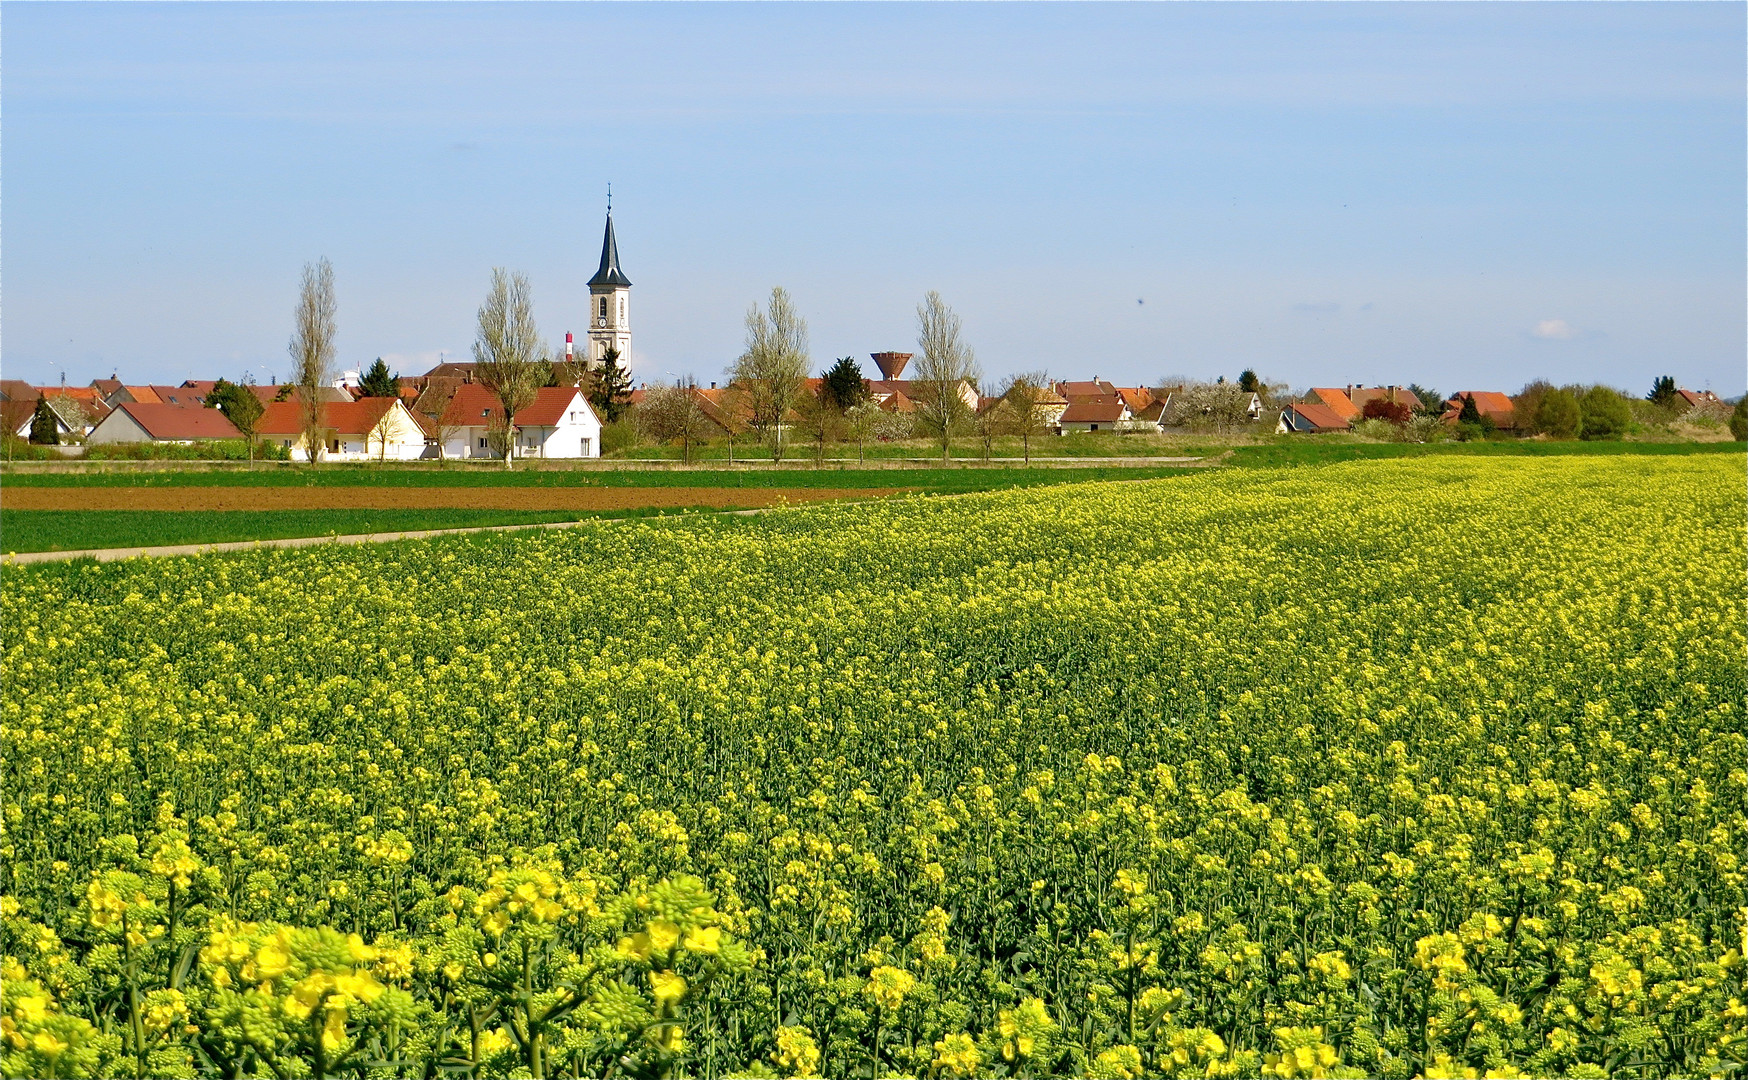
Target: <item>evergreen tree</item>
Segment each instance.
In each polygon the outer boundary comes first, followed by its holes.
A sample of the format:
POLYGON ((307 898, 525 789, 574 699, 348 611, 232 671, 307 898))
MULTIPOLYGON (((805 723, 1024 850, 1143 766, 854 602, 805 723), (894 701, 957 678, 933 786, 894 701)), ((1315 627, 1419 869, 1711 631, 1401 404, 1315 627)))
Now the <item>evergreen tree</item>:
POLYGON ((867 395, 867 387, 861 367, 853 357, 846 356, 838 359, 824 376, 825 398, 840 411, 847 411, 863 401, 867 395))
POLYGON ((1458 417, 1459 424, 1472 423, 1479 425, 1482 421, 1482 415, 1479 411, 1472 394, 1461 397, 1462 404, 1458 417))
POLYGON ((620 353, 615 346, 608 346, 604 353, 601 367, 594 372, 587 395, 591 404, 605 423, 615 423, 624 413, 629 404, 631 385, 629 372, 619 366, 620 353))
POLYGON ((60 441, 58 419, 45 398, 39 394, 30 428, 29 441, 34 444, 45 445, 58 445, 60 441))
POLYGON ((1246 369, 1239 374, 1238 385, 1240 390, 1247 393, 1255 393, 1260 391, 1260 385, 1258 377, 1253 369, 1246 369))
POLYGON ((399 379, 391 374, 383 359, 378 357, 361 378, 360 387, 361 397, 399 397, 399 379))
POLYGON ((1675 399, 1677 391, 1676 383, 1672 376, 1665 375, 1655 379, 1651 390, 1646 396, 1646 400, 1659 405, 1668 405, 1675 399))

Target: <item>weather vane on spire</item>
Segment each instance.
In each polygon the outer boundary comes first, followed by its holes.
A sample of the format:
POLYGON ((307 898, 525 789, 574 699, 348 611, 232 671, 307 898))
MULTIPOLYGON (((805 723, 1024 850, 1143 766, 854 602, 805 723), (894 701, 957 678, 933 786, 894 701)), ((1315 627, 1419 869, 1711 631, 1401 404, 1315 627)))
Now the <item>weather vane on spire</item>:
POLYGON ((608 181, 607 188, 607 212, 611 214, 611 183, 608 181))

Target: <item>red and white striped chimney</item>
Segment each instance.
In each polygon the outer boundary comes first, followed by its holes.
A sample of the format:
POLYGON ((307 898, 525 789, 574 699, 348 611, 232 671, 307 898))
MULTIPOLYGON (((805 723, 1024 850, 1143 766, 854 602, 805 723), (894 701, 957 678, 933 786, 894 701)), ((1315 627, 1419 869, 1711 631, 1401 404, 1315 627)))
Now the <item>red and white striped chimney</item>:
POLYGON ((567 362, 571 362, 574 356, 573 349, 573 336, 571 332, 566 332, 565 339, 565 358, 567 362))

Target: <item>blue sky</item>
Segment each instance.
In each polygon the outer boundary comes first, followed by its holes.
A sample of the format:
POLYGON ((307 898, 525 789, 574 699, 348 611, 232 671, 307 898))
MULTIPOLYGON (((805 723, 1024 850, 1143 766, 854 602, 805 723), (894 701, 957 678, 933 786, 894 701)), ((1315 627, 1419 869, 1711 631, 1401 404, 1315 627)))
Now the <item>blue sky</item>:
POLYGON ((466 353, 491 266, 526 271, 547 337, 581 328, 611 180, 640 378, 718 377, 741 348, 745 308, 784 284, 811 323, 814 361, 915 346, 915 303, 932 287, 955 307, 988 375, 1028 369, 1128 383, 1257 371, 1294 386, 1386 381, 1514 390, 1529 378, 1610 382, 1643 394, 1655 374, 1736 394, 1745 383, 1745 6, 1741 4, 1210 4, 108 5, 7 3, 0 10, 4 35, 0 365, 6 377, 82 383, 115 370, 138 382, 284 373, 296 284, 303 262, 326 255, 337 271, 342 364, 357 367, 380 355, 408 375, 466 353))

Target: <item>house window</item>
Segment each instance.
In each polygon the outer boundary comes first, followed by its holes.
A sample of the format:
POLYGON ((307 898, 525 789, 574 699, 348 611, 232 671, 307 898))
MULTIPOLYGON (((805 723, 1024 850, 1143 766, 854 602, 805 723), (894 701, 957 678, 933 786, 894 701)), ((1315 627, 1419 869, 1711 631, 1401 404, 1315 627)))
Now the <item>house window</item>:
POLYGON ((488 440, 485 436, 478 439, 478 449, 488 449, 488 440))
POLYGON ((580 439, 580 450, 581 456, 590 456, 591 439, 586 438, 580 439))
POLYGON ((282 441, 285 449, 290 449, 292 445, 292 440, 287 439, 282 441))
POLYGON ((338 453, 340 449, 340 441, 336 438, 328 440, 328 450, 332 453, 338 453))
POLYGON ((1089 424, 1089 431, 1095 431, 1099 430, 1099 426, 1097 423, 1089 424))

